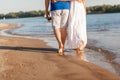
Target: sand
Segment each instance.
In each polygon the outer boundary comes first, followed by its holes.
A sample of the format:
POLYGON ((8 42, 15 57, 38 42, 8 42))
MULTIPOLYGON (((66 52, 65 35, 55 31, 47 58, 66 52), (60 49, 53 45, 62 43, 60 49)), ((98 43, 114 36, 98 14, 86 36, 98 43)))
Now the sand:
POLYGON ((13 28, 20 27, 15 24, 13 24, 7 23, 9 24, 1 23, 0 24, 0 30, 13 28))
POLYGON ((58 56, 57 51, 56 49, 52 48, 49 46, 47 46, 45 42, 41 40, 32 39, 20 38, 10 37, 0 36, 0 80, 120 80, 120 78, 116 75, 106 70, 91 63, 86 62, 81 60, 77 57, 67 56, 58 56))

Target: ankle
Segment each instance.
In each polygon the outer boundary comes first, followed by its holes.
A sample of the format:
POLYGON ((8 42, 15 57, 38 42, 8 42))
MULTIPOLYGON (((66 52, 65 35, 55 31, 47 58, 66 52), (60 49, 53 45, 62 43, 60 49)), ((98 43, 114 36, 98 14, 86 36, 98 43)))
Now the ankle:
POLYGON ((59 48, 64 48, 64 45, 63 44, 59 44, 59 48))

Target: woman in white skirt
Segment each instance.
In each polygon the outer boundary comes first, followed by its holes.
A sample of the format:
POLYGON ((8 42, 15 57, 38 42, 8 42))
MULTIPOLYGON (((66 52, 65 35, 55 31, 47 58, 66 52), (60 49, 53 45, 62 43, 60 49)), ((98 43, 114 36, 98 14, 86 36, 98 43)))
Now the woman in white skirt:
POLYGON ((67 43, 69 48, 72 49, 76 49, 77 54, 80 55, 81 55, 81 53, 85 47, 87 43, 87 39, 86 26, 86 5, 85 0, 53 0, 54 2, 59 1, 71 1, 70 11, 69 16, 68 24, 67 33, 67 43))
POLYGON ((79 56, 85 47, 87 43, 87 39, 86 26, 86 7, 85 0, 71 0, 71 5, 69 17, 68 24, 68 40, 67 44, 68 42, 68 47, 72 49, 76 49, 77 54, 79 54, 79 56))

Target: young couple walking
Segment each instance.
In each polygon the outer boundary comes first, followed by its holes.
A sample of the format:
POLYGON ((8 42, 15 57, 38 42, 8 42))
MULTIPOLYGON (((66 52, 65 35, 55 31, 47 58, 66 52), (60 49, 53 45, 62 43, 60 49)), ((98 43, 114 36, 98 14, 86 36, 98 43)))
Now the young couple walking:
POLYGON ((87 41, 86 26, 86 7, 85 0, 45 0, 46 16, 48 20, 51 18, 49 12, 49 3, 51 3, 51 10, 52 22, 52 26, 54 30, 54 33, 59 45, 58 54, 60 55, 64 55, 64 47, 66 39, 67 36, 67 41, 69 48, 74 49, 76 50, 77 54, 80 54, 82 50, 83 50, 86 45, 87 41))

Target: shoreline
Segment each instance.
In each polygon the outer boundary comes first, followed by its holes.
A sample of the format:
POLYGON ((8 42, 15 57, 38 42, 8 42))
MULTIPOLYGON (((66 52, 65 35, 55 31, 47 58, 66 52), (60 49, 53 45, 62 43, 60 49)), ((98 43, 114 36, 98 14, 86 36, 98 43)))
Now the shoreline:
POLYGON ((91 80, 119 80, 119 77, 112 73, 108 71, 93 64, 79 60, 78 58, 70 56, 66 56, 62 57, 58 56, 56 52, 57 50, 54 48, 52 48, 49 46, 42 40, 33 39, 29 39, 17 37, 10 37, 0 36, 1 40, 0 39, 1 44, 0 55, 0 61, 2 61, 2 67, 0 67, 0 68, 4 69, 1 71, 0 69, 0 79, 7 80, 13 79, 22 80, 26 79, 27 80, 45 80, 47 79, 52 80, 56 79, 63 80, 77 80, 75 79, 84 80, 82 79, 86 80, 90 79, 91 80), (45 76, 47 77, 44 77, 45 76))
MULTIPOLYGON (((89 44, 95 44, 93 43, 94 41, 91 43, 91 41, 93 41, 88 39, 88 46, 87 44, 86 49, 89 49, 95 51, 92 53, 99 52, 99 54, 103 54, 101 55, 105 56, 105 60, 110 64, 111 64, 112 68, 113 67, 112 71, 111 68, 109 69, 106 68, 108 67, 104 68, 110 71, 117 74, 118 75, 120 75, 119 67, 120 65, 112 60, 115 58, 115 54, 114 53, 103 49, 98 47, 92 46, 89 44)), ((48 41, 46 42, 45 39, 46 41, 45 37, 46 39, 45 35, 40 36, 43 38, 40 39, 29 36, 24 35, 26 36, 16 34, 12 34, 9 30, 8 28, 7 30, 3 31, 5 33, 2 33, 6 35, 5 36, 11 37, 15 38, 13 37, 17 38, 16 37, 20 38, 24 38, 27 39, 25 38, 32 39, 43 40, 43 41, 47 43, 46 44, 47 44, 51 47, 56 48, 58 47, 56 45, 55 47, 50 44, 48 44, 48 43, 52 43, 48 41)), ((99 64, 86 60, 91 63, 92 63, 101 67, 101 66, 104 66, 102 65, 97 65, 99 64)), ((12 24, 14 27, 11 27, 11 29, 17 28, 19 26, 15 27, 15 26, 16 25, 12 24)), ((52 35, 51 35, 52 37, 54 36, 52 35)), ((70 55, 73 56, 75 55, 70 55)), ((68 53, 67 55, 69 55, 68 53)), ((105 65, 107 66, 109 65, 105 65)), ((105 67, 102 67, 103 68, 105 67)))
MULTIPOLYGON (((108 55, 110 54, 108 53, 112 53, 111 52, 98 47, 87 45, 85 49, 84 50, 84 54, 83 52, 85 60, 83 61, 86 61, 96 65, 105 69, 109 70, 109 71, 118 75, 119 75, 119 66, 117 63, 116 65, 112 58, 114 57, 115 59, 115 55, 113 54, 108 55)), ((55 39, 47 37, 48 38, 43 38, 42 40, 44 41, 50 46, 54 48, 58 47, 54 45, 58 43, 55 41, 54 42, 55 39)), ((66 56, 71 56, 76 57, 77 56, 75 50, 68 49, 66 48, 64 53, 65 53, 66 56)), ((90 40, 87 42, 90 43, 90 40)))
POLYGON ((92 46, 87 45, 86 48, 89 49, 99 52, 104 55, 106 59, 114 68, 117 74, 120 75, 120 69, 119 71, 120 64, 116 63, 114 60, 116 56, 113 52, 106 50, 103 49, 98 47, 92 46))
POLYGON ((5 24, 6 23, 0 23, 0 30, 9 29, 11 29, 19 27, 17 24, 13 24, 9 23, 5 24))

